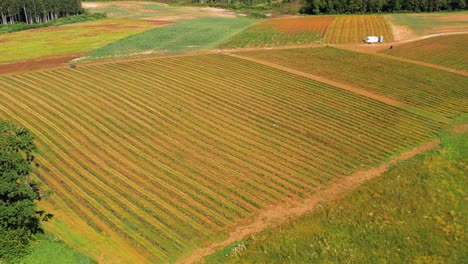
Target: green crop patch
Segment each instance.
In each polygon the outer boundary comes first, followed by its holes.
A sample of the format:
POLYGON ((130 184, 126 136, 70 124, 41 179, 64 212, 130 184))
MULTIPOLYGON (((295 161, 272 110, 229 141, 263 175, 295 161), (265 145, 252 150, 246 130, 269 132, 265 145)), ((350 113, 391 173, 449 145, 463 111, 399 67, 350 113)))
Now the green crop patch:
POLYGON ((155 29, 117 41, 87 54, 82 58, 85 60, 96 60, 145 56, 149 54, 164 54, 183 53, 204 50, 216 47, 226 39, 246 28, 256 21, 251 19, 239 18, 197 18, 199 19, 183 20, 171 25, 155 29))

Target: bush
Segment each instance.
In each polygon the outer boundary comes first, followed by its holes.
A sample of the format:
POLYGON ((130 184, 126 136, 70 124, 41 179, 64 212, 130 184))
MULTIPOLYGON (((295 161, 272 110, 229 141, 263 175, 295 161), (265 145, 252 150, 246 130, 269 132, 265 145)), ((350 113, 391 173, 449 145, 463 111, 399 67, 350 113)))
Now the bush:
POLYGON ((30 243, 32 239, 31 231, 24 229, 18 229, 16 230, 4 230, 0 231, 0 263, 16 263, 23 257, 30 252, 30 243))

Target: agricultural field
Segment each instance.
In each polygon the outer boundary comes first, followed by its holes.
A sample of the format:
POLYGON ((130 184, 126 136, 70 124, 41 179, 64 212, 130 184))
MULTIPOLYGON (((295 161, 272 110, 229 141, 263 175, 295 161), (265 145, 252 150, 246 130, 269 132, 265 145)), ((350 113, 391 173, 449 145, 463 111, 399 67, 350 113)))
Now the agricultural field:
MULTIPOLYGON (((468 142, 468 134, 447 132, 442 138, 442 149, 429 152, 394 166, 384 174, 362 185, 342 199, 325 205, 315 212, 267 231, 236 242, 223 250, 206 258, 206 263, 376 263, 382 262, 401 263, 466 263, 466 219, 468 215, 468 206, 465 200, 466 194, 463 190, 468 185, 467 168, 468 153, 466 149, 468 142)), ((464 123, 468 122, 466 117, 464 123)))
POLYGON ((195 248, 224 237, 229 230, 257 213, 260 209, 290 200, 308 197, 331 181, 361 169, 370 168, 395 155, 434 138, 439 132, 443 124, 372 99, 283 71, 226 55, 213 54, 83 66, 73 69, 58 69, 0 77, 0 118, 8 119, 30 129, 37 137, 39 167, 36 174, 54 194, 43 206, 57 216, 47 230, 70 230, 61 239, 101 261, 129 263, 150 263, 175 260, 195 248))
POLYGON ((26 64, 32 60, 51 60, 65 56, 65 61, 69 60, 82 54, 95 49, 122 38, 148 30, 168 23, 166 22, 161 22, 137 20, 109 19, 100 20, 76 24, 30 30, 0 35, 0 73, 3 68, 9 68, 17 66, 10 64, 25 62, 26 64))
POLYGON ((221 17, 234 18, 237 16, 232 12, 222 9, 206 7, 203 8, 197 7, 169 6, 168 4, 154 2, 136 1, 110 1, 106 2, 83 2, 83 7, 92 13, 98 12, 99 13, 106 13, 111 18, 139 19, 154 20, 176 21, 183 19, 190 19, 206 17, 221 17))
POLYGON ((338 15, 336 16, 321 16, 299 17, 272 19, 257 24, 230 39, 221 45, 222 48, 256 47, 271 46, 300 45, 316 43, 335 44, 363 43, 365 37, 371 35, 380 36, 384 36, 385 41, 392 41, 393 37, 391 28, 382 15, 338 15))
POLYGON ((329 27, 324 37, 323 42, 329 44, 363 43, 365 38, 368 36, 383 36, 385 41, 393 41, 393 36, 392 31, 389 25, 383 16, 379 15, 342 15, 338 16, 335 16, 335 18, 329 27))
POLYGON ((221 48, 259 47, 266 46, 274 46, 293 45, 308 44, 317 42, 320 43, 328 28, 334 19, 334 16, 312 16, 314 17, 295 18, 283 18, 267 20, 251 27, 230 39, 221 45, 221 48))
POLYGON ((399 27, 403 30, 408 30, 417 36, 421 36, 430 34, 434 34, 452 32, 464 32, 468 31, 468 11, 463 11, 461 12, 439 13, 404 14, 397 14, 387 15, 386 18, 400 30, 399 27))
POLYGON ((463 34, 459 35, 451 35, 434 37, 413 42, 394 45, 394 49, 380 51, 384 54, 416 60, 444 66, 450 68, 468 71, 468 34, 463 34))
POLYGON ((245 18, 224 18, 209 17, 186 20, 181 20, 174 24, 153 29, 109 44, 103 47, 93 51, 76 60, 77 61, 88 61, 121 58, 137 57, 153 55, 195 52, 196 51, 211 49, 216 47, 226 39, 242 31, 257 21, 245 18))
POLYGON ((466 100, 468 93, 467 87, 468 77, 458 74, 443 71, 417 65, 350 51, 329 47, 322 48, 296 49, 269 51, 241 52, 242 55, 278 64, 297 70, 326 78, 361 89, 387 96, 400 102, 447 118, 453 118, 468 111, 466 100))

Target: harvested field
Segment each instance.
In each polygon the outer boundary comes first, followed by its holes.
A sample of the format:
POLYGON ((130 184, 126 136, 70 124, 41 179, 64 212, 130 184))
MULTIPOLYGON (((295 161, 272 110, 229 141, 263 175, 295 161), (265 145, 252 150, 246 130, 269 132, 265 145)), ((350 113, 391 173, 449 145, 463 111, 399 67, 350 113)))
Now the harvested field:
POLYGON ((385 41, 392 41, 393 39, 392 31, 389 25, 383 16, 379 15, 342 15, 338 17, 337 15, 329 27, 324 37, 324 43, 333 44, 363 43, 365 38, 368 36, 383 36, 385 41))
POLYGON ((390 50, 384 50, 380 52, 389 55, 411 59, 436 64, 455 69, 468 71, 468 34, 463 34, 459 35, 451 35, 434 37, 417 41, 398 45, 394 45, 394 48, 390 50))
MULTIPOLYGON (((191 249, 221 238, 239 223, 256 215, 259 210, 292 199, 303 199, 310 196, 322 185, 359 170, 373 167, 392 156, 432 139, 440 130, 441 124, 383 103, 315 81, 248 61, 223 55, 205 55, 87 66, 70 69, 62 69, 0 77, 0 117, 9 119, 34 131, 40 150, 38 176, 54 193, 46 206, 65 225, 81 231, 80 236, 91 241, 78 246, 102 262, 142 263, 169 262, 191 249)), ((66 242, 76 246, 78 240, 68 237, 66 242)))
POLYGON ((467 84, 468 78, 462 75, 443 71, 417 65, 350 51, 328 47, 323 48, 297 49, 269 51, 260 51, 240 53, 244 56, 248 56, 282 65, 290 68, 333 80, 342 83, 390 97, 390 98, 401 102, 448 118, 452 118, 468 111, 468 105, 466 101, 468 94, 467 84))

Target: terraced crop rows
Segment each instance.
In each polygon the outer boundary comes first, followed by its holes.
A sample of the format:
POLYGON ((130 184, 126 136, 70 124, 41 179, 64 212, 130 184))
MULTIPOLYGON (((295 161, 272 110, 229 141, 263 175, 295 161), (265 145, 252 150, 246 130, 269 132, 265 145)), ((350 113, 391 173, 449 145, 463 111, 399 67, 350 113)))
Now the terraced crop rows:
POLYGON ((364 42, 364 39, 368 36, 383 36, 385 41, 390 41, 394 39, 390 28, 383 16, 377 15, 357 15, 347 16, 343 15, 341 16, 336 16, 332 23, 330 25, 324 37, 324 43, 334 44, 355 43, 364 42))
MULTIPOLYGON (((313 193, 316 187, 330 180, 379 163, 387 157, 431 138, 439 131, 440 125, 424 118, 352 93, 255 63, 222 55, 204 55, 82 67, 0 77, 0 117, 10 119, 31 129, 37 136, 41 151, 38 175, 55 194, 49 202, 61 220, 72 226, 79 220, 84 222, 112 246, 113 252, 123 263, 139 259, 131 254, 140 254, 143 262, 165 261, 216 237, 265 206, 293 198, 305 197, 313 193)), ((110 250, 101 244, 98 252, 110 250)))
POLYGON ((394 49, 381 51, 383 53, 394 56, 427 62, 457 69, 468 71, 468 34, 463 34, 461 35, 452 35, 435 37, 399 45, 396 45, 394 49))
POLYGON ((412 64, 355 52, 326 47, 326 48, 297 49, 287 50, 244 52, 243 55, 275 63, 294 69, 327 78, 362 89, 378 93, 415 107, 449 118, 468 112, 466 101, 468 97, 468 78, 462 75, 447 72, 412 64))

